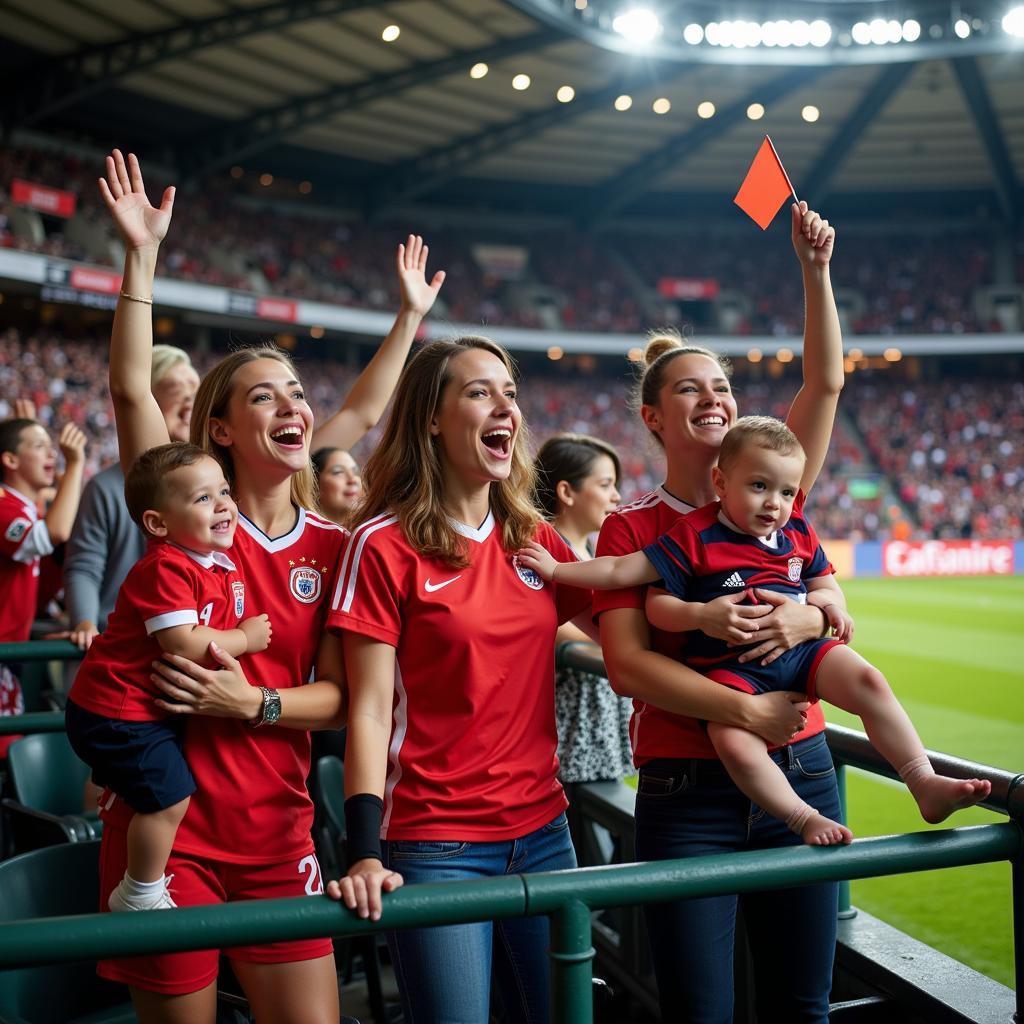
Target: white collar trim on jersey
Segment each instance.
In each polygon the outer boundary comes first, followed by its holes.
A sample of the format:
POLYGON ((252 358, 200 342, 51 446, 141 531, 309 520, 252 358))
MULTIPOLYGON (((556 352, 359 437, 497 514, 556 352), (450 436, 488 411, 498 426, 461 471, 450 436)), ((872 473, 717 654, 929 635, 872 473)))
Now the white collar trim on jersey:
POLYGON ((236 566, 228 556, 219 551, 214 551, 207 554, 197 552, 174 542, 169 542, 175 547, 182 551, 198 564, 207 569, 218 566, 228 571, 236 572, 236 566))
POLYGON ((9 485, 4 484, 1 489, 6 490, 14 496, 25 505, 31 519, 35 522, 38 518, 38 509, 35 503, 19 491, 9 485))
POLYGON ((749 536, 770 548, 775 549, 779 548, 779 531, 775 531, 767 537, 763 538, 754 535, 746 534, 737 526, 732 521, 721 508, 718 513, 718 521, 734 532, 741 535, 749 536))
POLYGON ((671 508, 681 514, 687 514, 695 510, 696 507, 674 496, 662 485, 655 489, 661 500, 671 508))
POLYGON ((271 538, 240 511, 238 517, 238 523, 256 542, 268 552, 273 553, 286 549, 299 540, 303 533, 306 521, 305 509, 298 508, 295 525, 285 534, 276 538, 271 538))
POLYGON ((486 540, 490 535, 494 529, 495 523, 493 511, 489 511, 487 516, 479 528, 474 528, 460 522, 449 516, 449 523, 459 534, 469 539, 480 543, 486 540))

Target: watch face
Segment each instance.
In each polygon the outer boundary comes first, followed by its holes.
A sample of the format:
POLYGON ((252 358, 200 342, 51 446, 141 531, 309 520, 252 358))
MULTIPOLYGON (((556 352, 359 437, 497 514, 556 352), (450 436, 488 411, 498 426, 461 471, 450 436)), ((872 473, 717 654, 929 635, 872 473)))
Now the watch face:
POLYGON ((265 712, 265 720, 266 724, 274 724, 280 719, 282 707, 280 695, 276 690, 272 690, 267 694, 265 712))

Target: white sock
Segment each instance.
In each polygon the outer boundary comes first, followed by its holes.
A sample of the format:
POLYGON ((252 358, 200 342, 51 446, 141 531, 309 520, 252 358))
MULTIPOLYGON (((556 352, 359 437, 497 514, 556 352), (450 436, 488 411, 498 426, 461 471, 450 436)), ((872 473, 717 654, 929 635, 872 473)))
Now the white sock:
POLYGON ((159 879, 151 882, 140 882, 132 878, 126 871, 122 883, 122 892, 127 896, 143 900, 149 898, 155 898, 166 888, 167 880, 166 875, 162 875, 159 879))

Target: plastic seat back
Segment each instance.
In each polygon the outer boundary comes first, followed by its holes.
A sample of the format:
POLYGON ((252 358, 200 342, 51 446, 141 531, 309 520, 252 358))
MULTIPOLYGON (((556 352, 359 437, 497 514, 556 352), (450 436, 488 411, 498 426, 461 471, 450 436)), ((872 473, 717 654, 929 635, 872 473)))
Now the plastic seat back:
MULTIPOLYGON (((118 1023, 136 1021, 123 987, 96 977, 94 960, 0 971, 0 1018, 31 1024, 72 1024, 79 1021, 118 1023)), ((0 923, 31 918, 95 913, 98 909, 98 866, 100 842, 96 840, 46 847, 0 862, 0 923)))
POLYGON ((8 768, 16 800, 28 807, 57 815, 83 815, 83 788, 90 770, 74 753, 64 732, 29 734, 12 744, 8 752, 8 768))

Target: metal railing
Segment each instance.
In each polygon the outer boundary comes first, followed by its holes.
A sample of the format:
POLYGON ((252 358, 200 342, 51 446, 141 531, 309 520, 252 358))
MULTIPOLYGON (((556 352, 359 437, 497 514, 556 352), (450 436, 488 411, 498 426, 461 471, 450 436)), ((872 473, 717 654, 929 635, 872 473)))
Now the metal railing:
MULTIPOLYGON (((356 936, 380 931, 544 914, 551 918, 552 1019, 557 1024, 579 1024, 592 1021, 591 962, 594 956, 591 933, 591 910, 689 898, 705 897, 1003 861, 1011 863, 1015 956, 1016 1020, 1024 1020, 1024 777, 936 754, 935 765, 954 775, 988 778, 994 786, 984 805, 1013 819, 1003 823, 859 840, 848 846, 820 848, 806 846, 698 857, 684 860, 599 867, 560 872, 409 886, 387 896, 380 922, 361 921, 352 912, 324 898, 273 899, 123 915, 103 914, 19 921, 0 926, 0 969, 94 958, 146 954, 326 936, 356 936)), ((893 774, 860 734, 831 726, 828 739, 838 760, 884 774, 893 774)), ((603 663, 593 647, 574 645, 560 652, 563 663, 604 674, 603 663)), ((9 646, 3 645, 0 656, 15 660, 9 646)), ((28 731, 26 715, 17 731, 28 731)))

